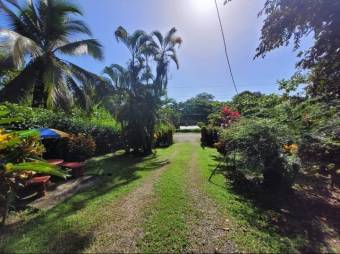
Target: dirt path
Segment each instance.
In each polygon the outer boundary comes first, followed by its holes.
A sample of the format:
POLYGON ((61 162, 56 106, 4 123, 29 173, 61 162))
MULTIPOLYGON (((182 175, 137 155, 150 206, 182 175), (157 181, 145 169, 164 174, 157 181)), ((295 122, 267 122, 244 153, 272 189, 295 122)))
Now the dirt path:
MULTIPOLYGON (((101 225, 93 234, 93 240, 88 249, 83 252, 86 253, 138 253, 138 248, 137 244, 143 237, 143 226, 142 228, 144 211, 152 202, 154 198, 153 187, 154 183, 159 179, 163 172, 167 169, 168 165, 165 165, 152 174, 143 184, 123 198, 107 207, 106 211, 103 215, 108 223, 107 225, 101 225)), ((169 161, 177 155, 173 153, 169 161)))
POLYGON ((201 134, 199 133, 175 133, 174 138, 174 142, 177 143, 188 143, 199 144, 201 136, 201 134))
POLYGON ((219 212, 216 205, 207 195, 202 189, 203 183, 207 179, 203 179, 197 169, 197 153, 195 149, 187 171, 188 186, 188 191, 193 207, 193 212, 189 222, 190 233, 189 240, 189 244, 187 252, 192 253, 227 253, 236 252, 236 250, 228 239, 229 223, 228 219, 219 212))

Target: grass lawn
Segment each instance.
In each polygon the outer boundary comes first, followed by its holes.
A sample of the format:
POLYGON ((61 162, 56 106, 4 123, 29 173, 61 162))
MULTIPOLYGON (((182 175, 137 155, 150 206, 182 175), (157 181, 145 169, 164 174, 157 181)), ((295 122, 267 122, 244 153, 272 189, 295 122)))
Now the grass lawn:
POLYGON ((186 167, 191 158, 192 150, 195 149, 192 144, 182 144, 173 145, 178 155, 173 160, 166 172, 161 177, 155 186, 156 200, 152 207, 147 211, 147 219, 144 228, 145 235, 141 243, 142 252, 150 253, 159 252, 163 253, 174 252, 180 252, 184 250, 187 244, 188 227, 187 229, 186 219, 189 215, 190 211, 190 205, 185 188, 186 182, 185 176, 186 172, 186 167))
POLYGON ((179 143, 165 149, 157 149, 157 155, 144 158, 126 156, 121 154, 111 155, 95 158, 88 163, 87 172, 91 174, 100 175, 100 183, 85 191, 78 193, 52 209, 47 211, 40 211, 27 217, 26 221, 18 225, 10 225, 11 229, 9 233, 0 234, 0 253, 67 252, 78 253, 87 249, 93 239, 93 232, 97 229, 108 223, 107 218, 102 215, 108 214, 107 207, 118 199, 134 190, 148 179, 151 172, 158 169, 167 164, 166 169, 156 180, 154 187, 154 193, 150 206, 142 213, 144 234, 138 245, 141 252, 184 252, 189 244, 190 229, 189 222, 197 208, 193 206, 188 191, 188 168, 192 158, 198 158, 195 164, 203 180, 198 187, 203 189, 210 199, 218 205, 219 211, 229 219, 228 228, 228 237, 238 250, 245 252, 270 253, 285 252, 300 252, 309 246, 311 250, 321 251, 330 249, 325 248, 324 242, 313 241, 312 235, 306 225, 309 224, 317 230, 317 222, 304 217, 304 211, 298 217, 290 215, 285 217, 278 209, 266 208, 243 196, 235 191, 222 174, 218 174, 213 177, 212 182, 208 182, 208 178, 212 170, 216 165, 215 158, 217 154, 215 149, 201 149, 198 144, 188 143, 179 143))
POLYGON ((89 165, 89 172, 92 174, 98 174, 102 175, 100 184, 77 194, 50 210, 46 211, 40 211, 31 218, 30 216, 25 223, 19 226, 9 235, 2 236, 0 239, 0 252, 19 253, 31 253, 36 252, 40 253, 49 252, 80 252, 86 248, 91 238, 91 229, 106 222, 102 215, 107 205, 135 188, 145 180, 150 172, 159 168, 166 163, 166 159, 173 150, 169 149, 161 149, 157 151, 157 156, 151 156, 144 158, 131 157, 122 155, 106 156, 94 159, 89 165))

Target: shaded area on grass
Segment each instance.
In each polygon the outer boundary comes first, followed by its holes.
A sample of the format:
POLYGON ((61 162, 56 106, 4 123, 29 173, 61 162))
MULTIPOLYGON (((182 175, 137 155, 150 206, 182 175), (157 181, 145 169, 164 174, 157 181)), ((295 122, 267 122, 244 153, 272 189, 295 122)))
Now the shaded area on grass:
MULTIPOLYGON (((336 204, 324 201, 325 199, 318 199, 309 197, 301 190, 290 193, 287 195, 268 193, 255 184, 244 179, 242 183, 238 182, 236 186, 230 177, 232 175, 224 176, 220 174, 213 177, 212 182, 206 185, 207 190, 230 215, 234 217, 234 238, 239 245, 244 247, 246 251, 267 252, 325 252, 340 251, 334 249, 329 240, 330 238, 337 239, 339 232, 339 224, 340 218, 339 211, 339 202, 336 204)), ((210 150, 207 158, 210 162, 206 164, 204 170, 207 178, 216 165, 216 151, 210 150)))
MULTIPOLYGON (((106 221, 101 215, 107 204, 122 196, 142 182, 141 180, 151 172, 165 165, 169 161, 160 159, 159 156, 151 156, 144 158, 119 154, 114 156, 112 155, 96 158, 89 162, 87 166, 87 173, 100 175, 99 183, 85 191, 80 192, 48 211, 41 211, 33 218, 28 217, 26 222, 22 225, 12 226, 17 229, 8 233, 4 232, 0 240, 0 252, 8 252, 12 253, 21 252, 80 252, 87 247, 91 238, 91 229, 106 221)), ((166 154, 169 150, 162 150, 160 154, 166 154)))

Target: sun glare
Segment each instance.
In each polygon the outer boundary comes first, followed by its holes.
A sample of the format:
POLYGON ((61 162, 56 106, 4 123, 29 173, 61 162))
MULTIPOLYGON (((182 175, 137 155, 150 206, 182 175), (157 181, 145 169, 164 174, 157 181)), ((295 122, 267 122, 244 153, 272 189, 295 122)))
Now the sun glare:
POLYGON ((196 11, 200 13, 208 13, 212 11, 214 7, 214 0, 191 0, 191 4, 192 6, 195 10, 196 11))

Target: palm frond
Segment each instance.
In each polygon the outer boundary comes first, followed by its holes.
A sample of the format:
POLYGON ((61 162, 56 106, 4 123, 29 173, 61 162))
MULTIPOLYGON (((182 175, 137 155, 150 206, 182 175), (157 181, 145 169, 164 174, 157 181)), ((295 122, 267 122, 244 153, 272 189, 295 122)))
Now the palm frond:
POLYGON ((86 23, 80 20, 74 20, 72 19, 68 21, 66 25, 65 23, 65 29, 69 34, 78 33, 86 34, 90 36, 92 36, 92 33, 86 23))
POLYGON ((25 55, 27 54, 31 54, 32 56, 37 57, 41 54, 41 50, 39 46, 32 40, 13 31, 6 29, 0 29, 0 37, 4 37, 5 39, 2 43, 2 44, 9 52, 12 55, 14 64, 17 66, 21 66, 23 64, 25 55))
POLYGON ((12 165, 12 171, 16 172, 33 171, 37 173, 43 174, 47 174, 56 176, 66 178, 68 175, 57 166, 49 164, 49 163, 42 161, 35 161, 33 162, 28 162, 20 163, 12 165))
POLYGON ((137 30, 130 36, 129 40, 131 48, 135 48, 136 49, 142 45, 149 39, 146 33, 142 30, 137 30))
MULTIPOLYGON (((54 88, 51 95, 51 103, 55 109, 56 108, 63 110, 65 112, 70 112, 71 109, 73 105, 73 94, 70 93, 69 87, 63 83, 58 86, 59 87, 54 87, 54 88)), ((85 109, 87 108, 85 107, 84 107, 85 109)))
POLYGON ((161 32, 157 31, 153 31, 155 32, 152 32, 152 36, 154 36, 158 39, 159 45, 163 45, 164 41, 164 38, 161 32))
POLYGON ((110 77, 110 78, 112 81, 114 86, 118 89, 120 89, 127 86, 126 77, 125 79, 127 71, 123 66, 116 64, 114 64, 109 67, 105 67, 103 71, 103 74, 105 74, 110 77))
POLYGON ((176 53, 174 53, 169 56, 173 61, 176 65, 177 69, 179 69, 179 61, 177 57, 176 53))
POLYGON ((0 101, 19 102, 30 94, 35 83, 35 78, 36 74, 39 69, 43 68, 43 64, 41 60, 39 59, 35 59, 35 61, 30 62, 16 78, 15 78, 0 91, 0 101))
POLYGON ((164 40, 164 44, 166 45, 170 43, 174 35, 176 34, 177 30, 175 27, 171 28, 170 30, 166 35, 164 40))
POLYGON ((83 40, 69 43, 65 45, 59 47, 55 49, 55 52, 60 52, 65 54, 78 56, 81 55, 91 55, 93 58, 101 60, 103 59, 102 45, 97 40, 93 39, 89 39, 87 40, 83 40))
POLYGON ((66 79, 66 83, 70 91, 71 90, 73 93, 73 95, 76 101, 76 105, 77 104, 86 111, 90 110, 89 109, 89 102, 87 97, 83 90, 82 90, 71 76, 67 76, 66 79))
POLYGON ((67 63, 68 69, 74 77, 82 83, 84 84, 87 82, 94 82, 101 78, 97 75, 82 68, 70 62, 63 61, 67 63))
POLYGON ((121 41, 127 45, 128 45, 128 38, 129 36, 127 31, 121 26, 120 26, 116 29, 115 33, 115 37, 117 41, 121 41))
POLYGON ((2 0, 0 0, 0 11, 2 11, 5 13, 9 20, 9 24, 13 31, 36 42, 37 42, 37 37, 36 39, 37 31, 37 30, 35 26, 27 16, 23 10, 18 6, 17 2, 12 0, 8 1, 9 0, 6 1, 8 2, 14 6, 19 12, 19 14, 14 13, 11 9, 11 8, 7 7, 2 0), (29 22, 24 22, 27 21, 29 22))

